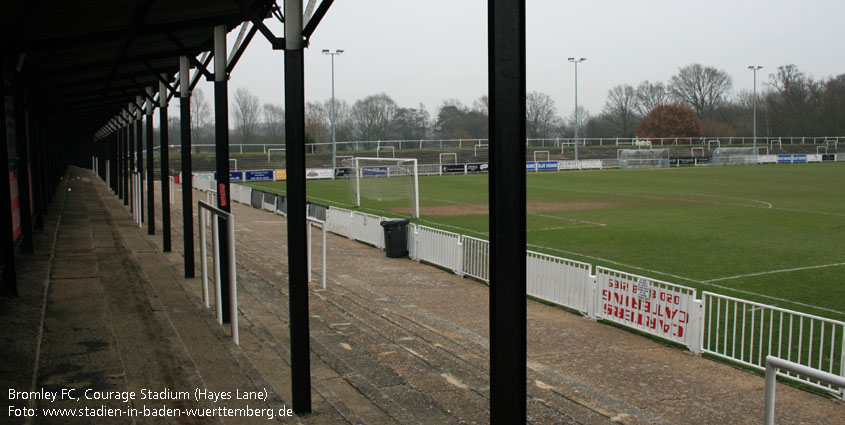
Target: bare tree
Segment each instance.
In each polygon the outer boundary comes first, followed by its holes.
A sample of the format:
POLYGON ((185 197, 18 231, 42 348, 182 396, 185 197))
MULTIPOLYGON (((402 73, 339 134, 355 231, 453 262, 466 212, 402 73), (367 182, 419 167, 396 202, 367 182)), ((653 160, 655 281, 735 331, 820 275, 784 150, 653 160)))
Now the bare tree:
POLYGON ((200 143, 205 133, 205 128, 208 123, 210 111, 210 106, 205 97, 204 92, 200 89, 195 89, 191 95, 191 132, 195 142, 200 143))
POLYGON ((283 108, 281 105, 273 104, 263 104, 263 110, 264 122, 272 143, 284 143, 285 121, 285 113, 283 108))
POLYGON ((310 102, 306 103, 305 124, 306 141, 309 143, 326 143, 331 141, 330 124, 330 100, 323 102, 310 102))
POLYGON ((236 90, 234 98, 234 116, 237 127, 237 131, 241 138, 241 142, 245 144, 249 142, 258 124, 260 109, 258 97, 254 95, 246 88, 241 87, 236 90))
POLYGON ((535 91, 527 93, 526 100, 526 133, 528 138, 541 138, 550 137, 553 129, 557 112, 553 99, 547 94, 535 91))
POLYGON ((671 78, 670 89, 673 96, 679 101, 687 104, 693 108, 699 117, 703 117, 723 101, 725 96, 730 90, 732 86, 732 79, 726 72, 712 67, 705 67, 700 64, 692 64, 679 69, 679 73, 671 78))
POLYGON ((390 132, 394 117, 398 108, 395 102, 387 95, 383 93, 382 94, 372 95, 360 100, 356 101, 351 110, 351 118, 355 128, 356 135, 362 140, 382 140, 390 138, 390 132))
POLYGON ((655 107, 664 105, 670 103, 670 94, 665 85, 661 82, 652 83, 648 81, 643 81, 638 86, 635 93, 636 97, 636 101, 634 105, 637 113, 642 117, 647 116, 655 107))
POLYGON ((608 96, 604 106, 603 113, 611 122, 617 135, 623 137, 629 137, 633 135, 634 126, 637 120, 636 111, 636 97, 634 88, 630 85, 619 85, 608 91, 608 96))

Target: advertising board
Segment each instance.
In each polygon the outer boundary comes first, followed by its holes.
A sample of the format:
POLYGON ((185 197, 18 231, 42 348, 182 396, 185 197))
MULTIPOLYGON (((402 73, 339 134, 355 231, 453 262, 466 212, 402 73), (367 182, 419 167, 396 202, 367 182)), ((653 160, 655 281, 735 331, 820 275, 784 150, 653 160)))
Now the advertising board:
POLYGON ((270 181, 274 180, 274 170, 253 170, 251 171, 245 171, 245 181, 270 181))

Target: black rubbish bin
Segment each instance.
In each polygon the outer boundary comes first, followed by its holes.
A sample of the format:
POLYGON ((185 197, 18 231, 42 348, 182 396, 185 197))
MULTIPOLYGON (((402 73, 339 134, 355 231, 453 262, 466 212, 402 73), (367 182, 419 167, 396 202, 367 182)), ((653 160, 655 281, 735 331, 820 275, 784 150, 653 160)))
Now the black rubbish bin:
POLYGON ((392 258, 402 258, 408 256, 407 241, 407 226, 410 220, 406 219, 393 218, 384 220, 380 223, 384 230, 384 237, 386 256, 392 258))

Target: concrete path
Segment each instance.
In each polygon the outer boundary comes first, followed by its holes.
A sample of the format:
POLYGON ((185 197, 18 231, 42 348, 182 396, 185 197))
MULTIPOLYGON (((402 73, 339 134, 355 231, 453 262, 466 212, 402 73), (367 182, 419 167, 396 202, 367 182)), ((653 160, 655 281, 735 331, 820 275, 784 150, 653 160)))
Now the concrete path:
MULTIPOLYGON (((16 390, 92 388, 96 391, 189 391, 192 395, 186 400, 46 402, 10 401, 15 406, 50 407, 109 406, 119 409, 166 405, 184 412, 192 408, 271 408, 276 413, 291 401, 289 377, 286 223, 283 218, 236 203, 232 208, 236 217, 241 346, 237 347, 200 302, 200 279, 182 279, 181 187, 173 209, 173 253, 161 254, 160 228, 155 237, 132 225, 127 208, 87 171, 72 169, 66 181, 71 192, 59 192, 44 232, 38 235, 35 255, 19 257, 26 282, 20 298, 0 300, 0 317, 12 332, 5 339, 0 377, 16 390), (195 400, 196 387, 229 392, 267 390, 267 400, 195 400), (58 243, 53 250, 51 228, 58 243)), ((383 252, 332 234, 328 236, 328 289, 313 284, 310 289, 313 414, 275 419, 284 423, 489 423, 488 328, 488 286, 405 259, 388 259, 383 252)), ((532 423, 603 423, 754 424, 762 422, 763 378, 549 306, 528 302, 528 421, 532 423)), ((777 423, 845 424, 845 403, 782 384, 778 385, 777 423)), ((256 417, 183 417, 178 422, 256 423, 256 417)), ((119 423, 172 422, 175 418, 140 416, 96 420, 119 423)), ((88 423, 81 420, 53 420, 39 416, 31 422, 88 423)), ((319 261, 315 261, 315 283, 320 281, 319 261)), ((315 252, 319 260, 320 240, 315 236, 315 252)), ((195 201, 206 196, 194 191, 195 201)))

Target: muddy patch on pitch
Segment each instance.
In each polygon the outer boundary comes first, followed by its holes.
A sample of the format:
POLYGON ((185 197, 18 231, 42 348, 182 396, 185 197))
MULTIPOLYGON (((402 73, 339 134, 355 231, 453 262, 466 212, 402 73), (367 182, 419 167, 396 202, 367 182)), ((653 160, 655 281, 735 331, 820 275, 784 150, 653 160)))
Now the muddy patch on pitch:
MULTIPOLYGON (((620 207, 622 203, 616 202, 582 201, 576 201, 572 202, 529 202, 527 205, 527 213, 537 213, 559 211, 585 211, 616 208, 620 207)), ((479 215, 486 215, 489 211, 488 204, 462 204, 431 206, 420 206, 420 212, 421 216, 457 216, 478 214, 479 215)), ((412 214, 409 207, 389 209, 391 212, 408 215, 412 214)))

